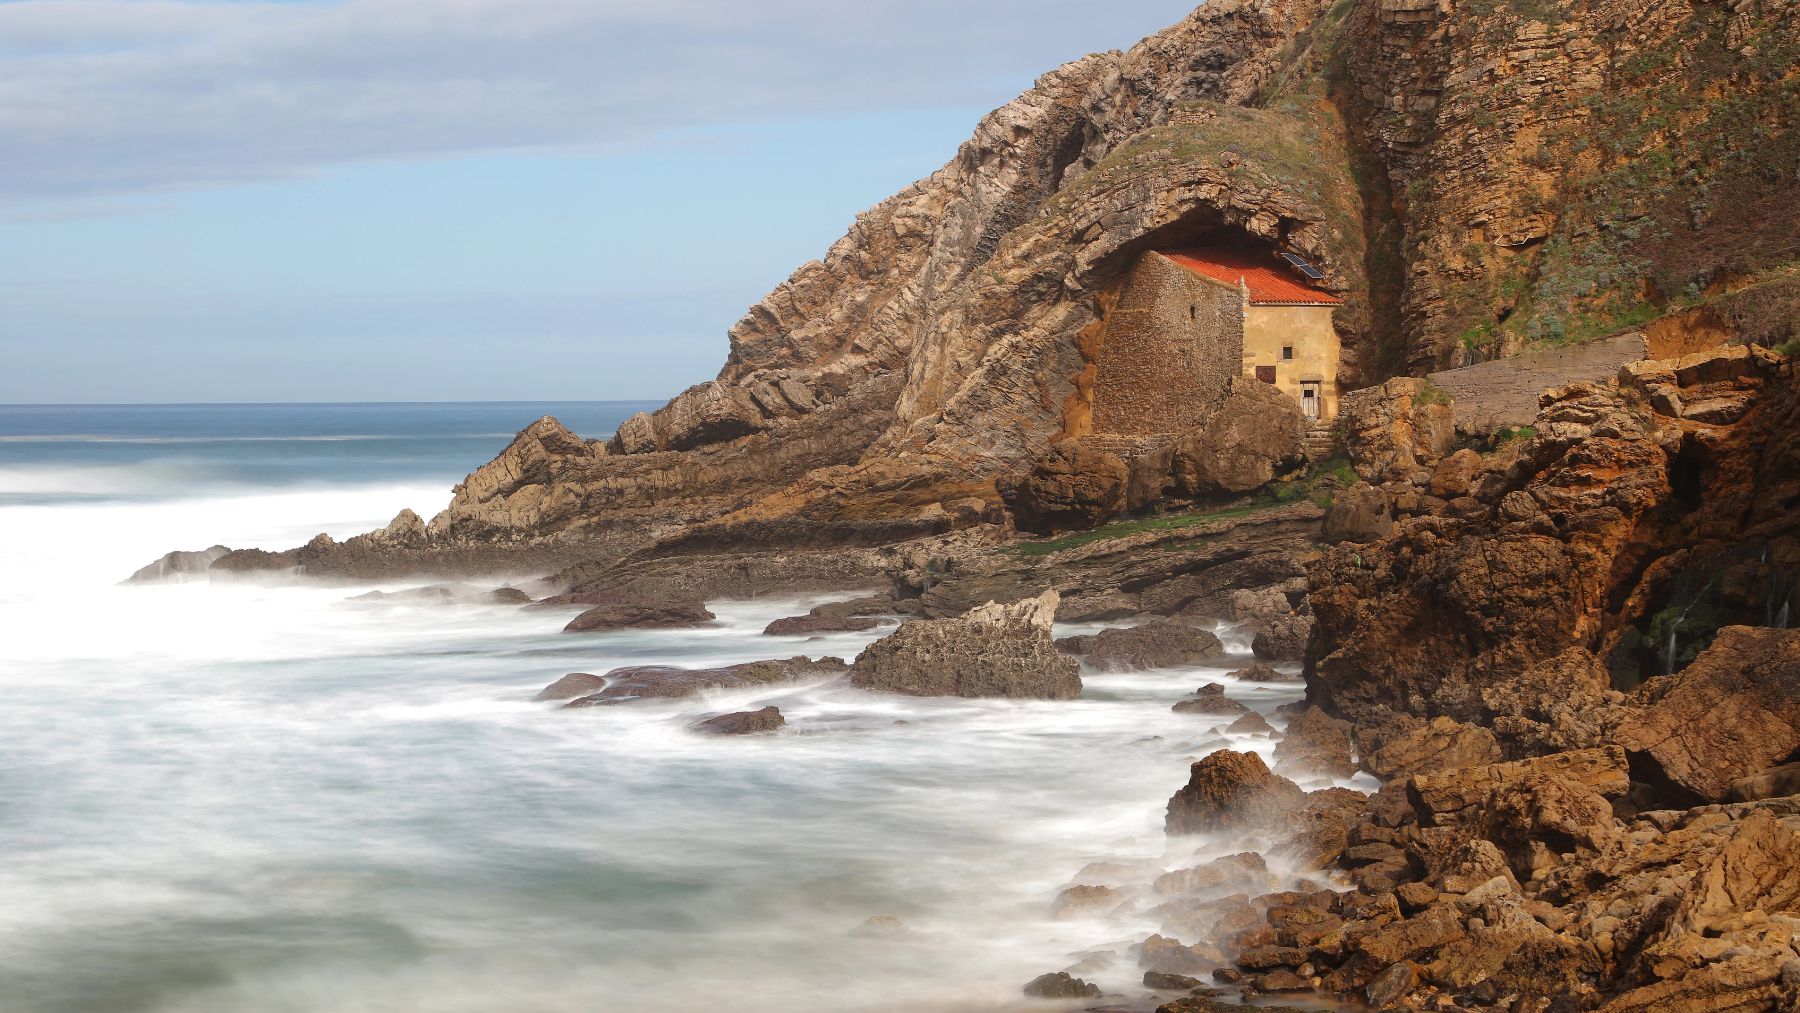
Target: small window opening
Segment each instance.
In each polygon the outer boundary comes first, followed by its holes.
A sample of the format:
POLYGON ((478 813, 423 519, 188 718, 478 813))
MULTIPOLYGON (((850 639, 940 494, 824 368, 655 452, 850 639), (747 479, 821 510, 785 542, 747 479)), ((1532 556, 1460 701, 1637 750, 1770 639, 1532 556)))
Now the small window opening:
POLYGON ((1288 346, 1283 346, 1281 358, 1284 360, 1292 360, 1294 357, 1294 347, 1290 345, 1288 346))
POLYGON ((1190 321, 1197 321, 1197 304, 1190 304, 1190 321))

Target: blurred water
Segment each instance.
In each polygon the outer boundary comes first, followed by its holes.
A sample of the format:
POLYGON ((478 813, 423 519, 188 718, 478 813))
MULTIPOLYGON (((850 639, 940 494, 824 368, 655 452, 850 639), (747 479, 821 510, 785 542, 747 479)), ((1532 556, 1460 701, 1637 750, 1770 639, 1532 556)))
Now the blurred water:
MULTIPOLYGON (((1100 949, 1114 963, 1088 976, 1125 995, 1142 993, 1127 947, 1158 927, 1143 910, 1071 922, 1049 918, 1052 898, 1090 860, 1145 858, 1148 876, 1245 842, 1164 841, 1162 808, 1223 721, 1170 713, 1170 704, 1233 667, 1093 677, 1077 702, 921 700, 864 693, 836 683, 723 692, 698 699, 563 712, 529 699, 560 674, 644 663, 708 665, 798 654, 850 656, 884 630, 812 640, 761 637, 761 627, 823 598, 713 603, 721 622, 703 630, 564 636, 565 613, 492 606, 367 605, 344 600, 370 588, 238 581, 121 587, 115 582, 164 550, 210 545, 288 547, 323 529, 340 538, 383 523, 404 505, 428 516, 447 502, 449 485, 547 407, 518 405, 485 424, 496 436, 404 414, 288 424, 289 435, 354 435, 311 464, 284 440, 227 440, 231 414, 207 407, 205 426, 170 408, 158 433, 78 412, 22 424, 20 409, 6 411, 10 436, 203 436, 209 443, 112 442, 103 461, 88 441, 41 439, 0 444, 0 493, 24 471, 149 473, 181 454, 198 470, 184 482, 120 480, 109 492, 45 487, 0 505, 0 979, 0 1011, 258 1011, 966 1010, 1015 1008, 1022 982, 1100 949), (686 730, 700 715, 777 703, 791 725, 777 736, 711 739, 686 730), (875 914, 900 918, 901 933, 854 932, 875 914)), ((1266 713, 1297 694, 1296 684, 1233 686, 1233 694, 1266 713)))

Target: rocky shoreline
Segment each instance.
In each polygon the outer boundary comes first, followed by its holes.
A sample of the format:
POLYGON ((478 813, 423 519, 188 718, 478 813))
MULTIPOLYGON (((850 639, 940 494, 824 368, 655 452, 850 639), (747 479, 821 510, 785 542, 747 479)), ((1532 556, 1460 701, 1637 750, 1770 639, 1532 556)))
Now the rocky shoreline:
MULTIPOLYGON (((1171 704, 1177 713, 1258 748, 1208 748, 1171 792, 1165 830, 1185 865, 1098 864, 1044 904, 1075 919, 1128 907, 1160 928, 1020 984, 1024 995, 1078 1009, 1195 1013, 1277 1003, 1522 1013, 1753 1013, 1800 1009, 1800 387, 1789 354, 1800 349, 1800 239, 1793 114, 1798 9, 1791 3, 1453 3, 1431 0, 1215 0, 1131 49, 1073 61, 987 117, 949 165, 864 214, 822 260, 804 265, 731 329, 731 356, 717 377, 591 441, 544 417, 456 487, 450 507, 429 521, 406 509, 379 531, 277 551, 225 548, 171 553, 131 579, 492 580, 412 589, 405 601, 531 602, 577 637, 614 629, 703 629, 711 600, 861 588, 871 593, 773 622, 767 660, 695 670, 646 665, 569 676, 544 691, 547 706, 589 708, 738 687, 834 680, 875 692, 1064 701, 1081 694, 1083 676, 1211 663, 1221 622, 1250 637, 1255 661, 1171 704), (1179 432, 1095 431, 1100 364, 1128 272, 1144 253, 1201 241, 1302 255, 1335 301, 1340 411, 1327 433, 1270 384, 1232 375, 1179 432), (1105 997, 1085 979, 1121 953, 1142 965, 1144 994, 1105 997), (795 645, 842 630, 884 634, 855 659, 812 658, 795 645), (1294 704, 1265 716, 1232 696, 1297 670, 1294 704), (1093 627, 1056 642, 1053 621, 1093 627)), ((707 717, 704 733, 785 734, 768 708, 707 717)), ((1168 363, 1139 361, 1129 375, 1154 386, 1168 363)))

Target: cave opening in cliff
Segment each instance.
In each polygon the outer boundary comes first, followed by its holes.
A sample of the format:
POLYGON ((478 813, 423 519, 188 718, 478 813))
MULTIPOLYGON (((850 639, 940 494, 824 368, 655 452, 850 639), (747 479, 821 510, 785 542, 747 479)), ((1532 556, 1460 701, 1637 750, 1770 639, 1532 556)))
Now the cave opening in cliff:
POLYGON ((1288 394, 1305 417, 1321 421, 1335 416, 1339 394, 1337 375, 1341 349, 1332 314, 1343 300, 1316 283, 1324 275, 1276 245, 1201 219, 1180 222, 1150 234, 1122 278, 1106 321, 1095 363, 1091 428, 1095 435, 1137 437, 1184 433, 1204 425, 1224 401, 1235 377, 1259 378, 1288 394))

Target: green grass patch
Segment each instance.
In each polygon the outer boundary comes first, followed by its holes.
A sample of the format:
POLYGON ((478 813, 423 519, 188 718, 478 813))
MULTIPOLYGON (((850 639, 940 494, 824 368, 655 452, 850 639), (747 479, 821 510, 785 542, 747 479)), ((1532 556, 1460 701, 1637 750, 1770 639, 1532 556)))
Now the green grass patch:
POLYGON ((1148 532, 1177 530, 1251 515, 1281 504, 1271 501, 1218 509, 1188 512, 1112 522, 1087 531, 1077 532, 1047 540, 1023 542, 1010 547, 1009 551, 1021 556, 1037 557, 1101 541, 1114 540, 1148 532))
POLYGON ((1414 407, 1429 405, 1449 405, 1453 403, 1453 397, 1447 392, 1426 381, 1420 390, 1413 398, 1414 407))

